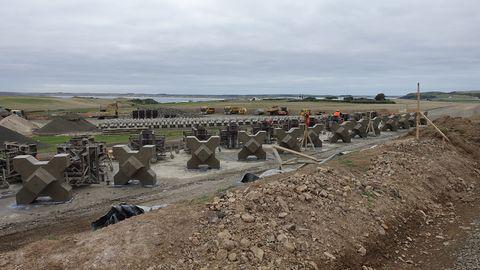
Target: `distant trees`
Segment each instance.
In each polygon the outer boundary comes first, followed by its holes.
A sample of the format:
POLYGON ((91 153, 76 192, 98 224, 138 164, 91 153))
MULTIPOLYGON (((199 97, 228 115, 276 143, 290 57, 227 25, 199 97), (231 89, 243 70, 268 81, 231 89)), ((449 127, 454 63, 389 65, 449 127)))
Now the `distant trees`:
POLYGON ((385 101, 385 95, 384 93, 380 93, 376 95, 374 99, 378 101, 385 101))

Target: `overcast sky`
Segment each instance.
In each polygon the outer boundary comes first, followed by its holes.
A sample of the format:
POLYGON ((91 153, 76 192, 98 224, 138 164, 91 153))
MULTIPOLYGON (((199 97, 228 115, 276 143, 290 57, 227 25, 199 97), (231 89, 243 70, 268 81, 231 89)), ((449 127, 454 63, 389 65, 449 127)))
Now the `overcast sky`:
POLYGON ((357 0, 303 0, 299 1, 263 0, 210 1, 206 0, 131 1, 109 0, 0 0, 0 91, 141 92, 145 93, 208 94, 304 93, 317 94, 371 94, 383 91, 388 94, 402 94, 414 89, 417 81, 421 81, 423 90, 480 90, 480 1, 476 0, 357 0))

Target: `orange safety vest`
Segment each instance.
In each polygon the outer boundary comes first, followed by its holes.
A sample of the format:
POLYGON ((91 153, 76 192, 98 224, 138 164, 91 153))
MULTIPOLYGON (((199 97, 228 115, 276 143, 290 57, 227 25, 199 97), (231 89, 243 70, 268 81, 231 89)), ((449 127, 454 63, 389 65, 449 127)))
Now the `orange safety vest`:
POLYGON ((341 112, 337 111, 333 114, 333 116, 338 117, 340 117, 340 113, 341 112))

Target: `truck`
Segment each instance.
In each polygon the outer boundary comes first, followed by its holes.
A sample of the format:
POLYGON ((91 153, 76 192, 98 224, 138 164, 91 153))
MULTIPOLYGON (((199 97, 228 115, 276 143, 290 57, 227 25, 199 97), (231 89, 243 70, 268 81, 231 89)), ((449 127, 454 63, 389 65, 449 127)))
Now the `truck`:
POLYGON ((288 109, 287 107, 280 107, 275 105, 268 109, 267 112, 270 115, 287 115, 289 114, 288 109))
POLYGON ((206 106, 202 106, 200 109, 202 115, 203 114, 205 115, 210 114, 214 114, 215 112, 215 108, 206 106))
POLYGON ((244 107, 229 106, 225 106, 224 109, 224 113, 228 115, 232 114, 236 114, 245 115, 247 113, 247 109, 244 107))

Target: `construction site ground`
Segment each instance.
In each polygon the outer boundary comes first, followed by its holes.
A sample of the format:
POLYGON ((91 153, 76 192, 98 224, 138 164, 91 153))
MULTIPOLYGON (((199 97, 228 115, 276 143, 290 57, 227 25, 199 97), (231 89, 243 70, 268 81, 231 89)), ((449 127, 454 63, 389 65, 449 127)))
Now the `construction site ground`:
MULTIPOLYGON (((479 232, 480 205, 479 122, 441 118, 441 127, 452 138, 452 143, 443 142, 433 129, 422 130, 423 139, 419 142, 405 132, 383 133, 381 138, 356 139, 350 144, 325 145, 315 156, 325 158, 339 152, 352 151, 321 166, 313 165, 248 184, 239 183, 240 177, 246 172, 260 173, 277 166, 269 148, 267 162, 235 162, 235 150, 222 150, 219 154, 223 169, 203 172, 185 170, 187 155, 182 153, 172 159, 153 165, 159 176, 159 186, 151 188, 136 186, 117 188, 102 186, 93 186, 76 189, 74 198, 70 203, 54 205, 34 205, 27 208, 14 208, 14 197, 7 193, 0 201, 1 230, 0 265, 3 269, 119 269, 395 269, 475 269, 479 264, 480 237, 479 232), (97 231, 90 231, 90 223, 108 210, 110 205, 125 202, 143 205, 166 205, 166 207, 97 231)), ((452 111, 439 111, 435 118, 452 111)), ((291 159, 292 155, 282 155, 283 160, 291 159)), ((461 108, 451 114, 463 113, 461 108)))
MULTIPOLYGON (((258 174, 271 169, 278 168, 278 164, 273 155, 270 145, 263 145, 267 152, 267 161, 254 160, 245 162, 237 161, 236 154, 238 150, 223 149, 215 155, 221 160, 221 170, 189 170, 185 168, 189 155, 182 151, 171 160, 168 155, 164 161, 153 164, 152 168, 156 171, 158 178, 158 186, 147 188, 135 184, 124 187, 115 187, 102 184, 76 188, 74 192, 74 199, 69 203, 53 205, 46 203, 40 203, 25 207, 16 207, 14 194, 21 185, 12 185, 9 190, 2 190, 0 194, 0 233, 5 241, 0 241, 0 250, 10 250, 36 239, 42 239, 49 236, 80 231, 89 230, 90 223, 107 211, 112 204, 125 202, 149 206, 167 204, 183 201, 206 199, 209 194, 236 186, 241 185, 240 178, 247 172, 258 174), (25 238, 27 234, 31 234, 31 238, 25 238)), ((384 132, 378 137, 370 137, 366 139, 354 139, 351 144, 341 143, 334 144, 324 143, 323 147, 315 150, 309 149, 305 152, 320 159, 328 157, 336 153, 348 151, 356 151, 381 144, 406 133, 406 131, 398 132, 384 132)), ((283 165, 285 170, 297 168, 301 164, 283 165)), ((286 161, 294 157, 290 154, 282 154, 282 160, 286 161)), ((114 174, 118 169, 118 163, 114 162, 114 174)))

